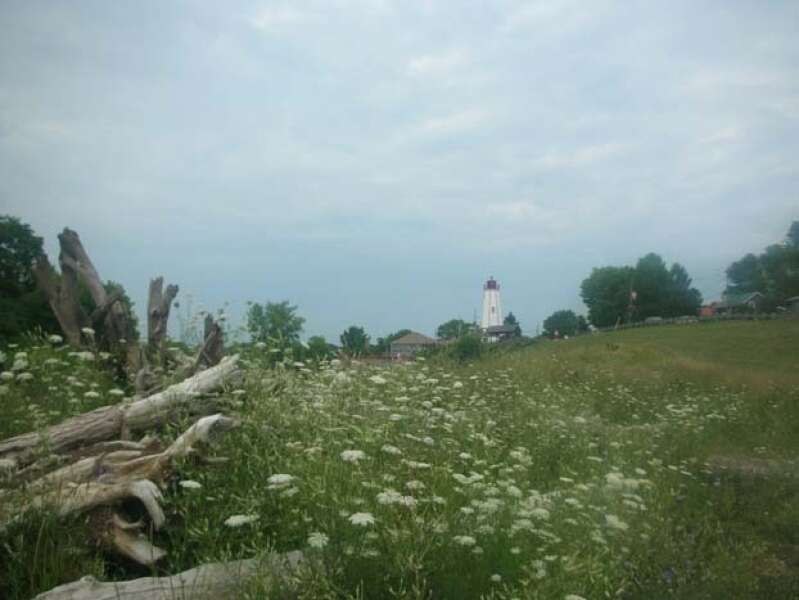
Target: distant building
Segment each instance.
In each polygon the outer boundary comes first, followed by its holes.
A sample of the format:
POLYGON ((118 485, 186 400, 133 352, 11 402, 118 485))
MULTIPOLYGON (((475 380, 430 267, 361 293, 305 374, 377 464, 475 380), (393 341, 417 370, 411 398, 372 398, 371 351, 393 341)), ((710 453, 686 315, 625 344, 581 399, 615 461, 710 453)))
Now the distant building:
POLYGON ((482 316, 480 326, 484 331, 491 327, 503 325, 503 318, 500 297, 500 289, 498 284, 491 276, 483 287, 482 316))
POLYGON ((699 310, 699 317, 712 317, 716 315, 716 304, 714 301, 713 303, 706 305, 701 306, 699 310))
POLYGON ((799 296, 795 296, 785 299, 785 305, 788 310, 799 314, 799 296))
POLYGON ((498 342, 518 336, 518 327, 515 325, 497 325, 488 327, 483 330, 484 339, 489 342, 498 342))
POLYGON ((714 303, 715 314, 725 314, 744 313, 759 312, 761 308, 765 298, 763 294, 759 292, 750 292, 752 293, 734 294, 724 294, 722 299, 719 303, 714 303))
POLYGON ((439 342, 436 340, 416 332, 411 332, 391 342, 390 347, 390 352, 393 357, 408 357, 412 356, 418 352, 436 346, 439 342))

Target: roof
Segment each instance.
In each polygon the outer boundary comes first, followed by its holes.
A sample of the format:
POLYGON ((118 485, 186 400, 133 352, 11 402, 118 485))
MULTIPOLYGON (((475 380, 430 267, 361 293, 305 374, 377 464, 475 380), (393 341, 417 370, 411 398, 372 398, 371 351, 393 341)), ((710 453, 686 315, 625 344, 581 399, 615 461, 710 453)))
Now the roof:
POLYGON ((437 340, 416 332, 412 332, 392 341, 391 345, 397 344, 410 345, 432 345, 437 344, 437 340))
POLYGON ((497 326, 491 326, 485 329, 485 332, 489 334, 516 333, 517 329, 517 325, 499 325, 497 326))
POLYGON ((715 305, 720 308, 744 305, 759 297, 763 297, 763 293, 755 291, 757 292, 741 293, 735 293, 725 294, 721 302, 719 302, 715 305))

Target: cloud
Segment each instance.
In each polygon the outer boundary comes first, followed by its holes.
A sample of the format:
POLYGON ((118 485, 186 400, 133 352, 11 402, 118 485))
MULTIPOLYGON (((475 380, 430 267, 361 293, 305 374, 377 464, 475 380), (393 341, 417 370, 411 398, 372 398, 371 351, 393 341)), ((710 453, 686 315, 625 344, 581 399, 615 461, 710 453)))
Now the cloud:
POLYGON ((420 77, 436 77, 445 76, 461 68, 466 64, 467 60, 465 52, 461 50, 449 50, 444 52, 428 54, 415 57, 408 62, 407 71, 410 75, 420 77))
POLYGON ((552 151, 532 160, 533 167, 546 170, 551 169, 564 169, 582 167, 605 161, 623 154, 628 149, 628 145, 614 142, 600 144, 590 145, 567 151, 552 151))
POLYGON ((317 15, 310 11, 297 8, 295 5, 287 4, 285 5, 273 5, 262 7, 251 17, 250 24, 255 28, 259 30, 275 30, 283 27, 300 25, 316 19, 317 15))

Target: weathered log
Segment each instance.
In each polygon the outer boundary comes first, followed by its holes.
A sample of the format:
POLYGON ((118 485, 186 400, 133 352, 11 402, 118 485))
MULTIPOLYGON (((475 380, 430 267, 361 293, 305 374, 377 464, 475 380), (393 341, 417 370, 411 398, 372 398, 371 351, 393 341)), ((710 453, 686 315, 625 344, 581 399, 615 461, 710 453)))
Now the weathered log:
POLYGON ((131 321, 127 309, 121 301, 111 301, 99 275, 83 245, 78 233, 66 227, 58 236, 60 247, 59 261, 62 273, 74 272, 87 288, 96 306, 102 313, 104 326, 103 333, 109 348, 116 348, 122 339, 128 339, 131 334, 131 321))
POLYGON ((306 562, 301 552, 295 551, 282 554, 269 554, 261 560, 250 559, 220 563, 209 563, 169 577, 150 577, 121 582, 100 582, 88 575, 75 582, 63 585, 35 597, 35 600, 170 600, 176 598, 209 599, 220 600, 237 597, 242 586, 254 576, 266 573, 274 580, 279 580, 296 572, 306 562))
POLYGON ((220 324, 214 321, 213 317, 210 314, 205 316, 204 327, 204 340, 195 360, 192 372, 197 372, 199 369, 211 367, 219 363, 224 353, 224 336, 222 328, 220 324))
POLYGON ((164 550, 153 545, 140 531, 144 526, 144 521, 130 522, 109 508, 121 505, 131 499, 138 499, 148 513, 154 529, 161 529, 166 519, 160 504, 162 498, 158 483, 163 485, 172 472, 174 461, 195 451, 198 444, 210 442, 215 434, 227 430, 235 424, 233 420, 218 414, 200 419, 180 436, 163 452, 146 454, 142 447, 119 450, 96 457, 86 457, 30 483, 24 490, 0 493, 4 510, 0 510, 0 531, 21 518, 29 509, 48 508, 61 517, 76 513, 91 512, 93 537, 105 548, 143 565, 152 565, 167 554, 164 550))
POLYGON ((150 281, 147 312, 148 318, 147 328, 148 342, 148 354, 151 360, 159 356, 164 356, 168 319, 172 303, 179 290, 177 285, 169 284, 164 291, 163 286, 164 278, 160 276, 150 281))
POLYGON ((224 359, 216 366, 198 373, 192 377, 151 396, 129 403, 102 407, 52 426, 41 432, 30 432, 0 442, 0 459, 13 459, 19 468, 35 460, 37 447, 44 442, 52 453, 59 453, 80 446, 112 439, 119 436, 121 431, 139 431, 154 427, 163 422, 172 411, 187 404, 195 397, 217 390, 238 379, 240 373, 237 366, 238 354, 224 359))
POLYGON ((50 306, 64 333, 69 344, 77 348, 81 347, 82 339, 82 329, 90 325, 90 319, 80 305, 77 278, 74 271, 66 271, 59 277, 47 258, 43 256, 37 259, 33 266, 33 274, 38 286, 46 295, 50 306))

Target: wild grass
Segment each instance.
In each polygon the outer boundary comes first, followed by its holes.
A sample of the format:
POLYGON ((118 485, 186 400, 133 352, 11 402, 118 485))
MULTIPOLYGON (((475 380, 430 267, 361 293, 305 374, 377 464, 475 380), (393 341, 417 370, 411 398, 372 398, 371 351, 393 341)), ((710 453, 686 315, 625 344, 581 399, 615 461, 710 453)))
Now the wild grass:
MULTIPOLYGON (((513 352, 496 352, 466 365, 431 360, 383 368, 327 363, 318 367, 286 361, 275 368, 267 356, 254 349, 245 356, 246 385, 228 394, 243 422, 213 452, 229 459, 222 467, 185 462, 166 494, 167 526, 153 541, 170 552, 160 570, 172 573, 206 561, 253 557, 268 551, 304 550, 314 566, 271 595, 312 598, 672 598, 786 598, 799 596, 799 575, 792 561, 799 557, 799 507, 796 477, 753 478, 718 468, 712 458, 721 454, 739 460, 796 458, 799 430, 799 384, 789 352, 799 339, 796 322, 771 322, 663 327, 540 344, 513 352)), ((63 524, 41 515, 25 521, 15 536, 1 544, 0 592, 17 599, 76 576, 76 569, 120 579, 134 572, 123 565, 110 566, 78 540, 79 522, 63 524), (74 532, 66 548, 78 558, 59 568, 53 540, 64 531, 74 532), (55 565, 47 577, 31 565, 41 548, 55 565)), ((242 594, 252 598, 264 598, 266 582, 256 578, 242 594)), ((13 380, 4 397, 23 400, 13 380)), ((172 438, 183 426, 178 423, 162 434, 172 438)))

